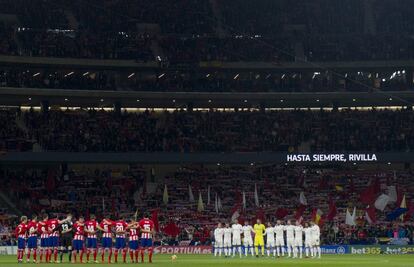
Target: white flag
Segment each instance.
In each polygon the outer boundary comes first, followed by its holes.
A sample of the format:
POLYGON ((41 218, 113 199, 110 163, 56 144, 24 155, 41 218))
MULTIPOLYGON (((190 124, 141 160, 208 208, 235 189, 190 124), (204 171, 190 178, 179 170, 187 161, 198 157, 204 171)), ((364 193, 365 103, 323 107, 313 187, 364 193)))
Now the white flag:
POLYGON ((255 187, 254 196, 255 204, 258 208, 259 206, 259 201, 257 189, 257 185, 255 183, 255 187))
POLYGON ((379 210, 384 211, 384 210, 388 203, 390 198, 389 196, 385 194, 381 194, 376 200, 374 206, 375 204, 375 208, 377 208, 379 210))
POLYGON ((237 209, 232 215, 231 220, 231 222, 235 222, 240 216, 240 214, 237 209))
POLYGON ((246 196, 244 190, 243 192, 243 209, 246 210, 246 205, 247 207, 246 202, 246 196))
POLYGON ((215 197, 215 210, 217 214, 218 212, 218 197, 216 192, 215 197))
POLYGON ((351 226, 355 226, 356 225, 355 221, 356 215, 356 208, 354 206, 354 208, 352 216, 347 208, 346 215, 345 225, 346 224, 351 226))
POLYGON ((395 202, 396 202, 398 197, 397 198, 397 193, 396 186, 388 186, 387 188, 388 192, 389 200, 390 203, 395 202))
POLYGON ((303 190, 300 194, 300 196, 299 200, 300 204, 305 205, 306 207, 307 203, 307 200, 305 196, 303 190))
POLYGON ((190 202, 194 202, 195 198, 194 200, 194 196, 192 190, 191 185, 188 186, 189 194, 189 200, 190 202))
POLYGON ((218 197, 218 210, 221 211, 223 209, 222 204, 220 197, 218 197))
POLYGON ((198 206, 197 208, 198 212, 204 211, 204 205, 201 192, 199 192, 198 206))
POLYGON ((210 197, 210 184, 208 187, 207 203, 207 205, 210 205, 211 200, 210 197))

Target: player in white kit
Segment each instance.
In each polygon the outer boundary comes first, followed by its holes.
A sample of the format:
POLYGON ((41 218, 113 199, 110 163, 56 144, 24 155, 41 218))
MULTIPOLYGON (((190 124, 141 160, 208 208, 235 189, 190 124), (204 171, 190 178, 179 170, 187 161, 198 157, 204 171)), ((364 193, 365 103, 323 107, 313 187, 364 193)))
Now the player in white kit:
POLYGON ((226 223, 225 225, 224 232, 224 240, 223 244, 225 257, 227 257, 231 255, 232 247, 232 231, 233 231, 229 224, 230 223, 226 223))
POLYGON ((220 224, 219 222, 217 227, 214 231, 214 237, 215 241, 214 246, 214 256, 217 256, 218 253, 220 257, 221 256, 223 248, 224 229, 221 223, 220 224))
POLYGON ((284 239, 284 234, 285 226, 283 225, 282 224, 280 220, 277 220, 274 230, 276 237, 275 243, 277 254, 278 257, 282 256, 283 258, 285 250, 284 247, 285 246, 284 239))
POLYGON ((276 256, 275 239, 275 233, 271 223, 267 223, 267 226, 265 230, 266 239, 266 243, 267 255, 269 257, 271 252, 273 252, 273 256, 275 257, 276 256))
POLYGON ((305 248, 305 256, 308 257, 309 257, 309 251, 312 258, 314 255, 312 247, 312 232, 311 234, 312 229, 310 227, 308 223, 305 223, 304 234, 305 232, 305 240, 304 244, 305 248))
POLYGON ((295 226, 291 224, 291 221, 289 220, 288 219, 287 224, 285 227, 286 235, 286 242, 288 257, 291 257, 292 252, 294 248, 294 236, 295 226))
POLYGON ((318 225, 313 222, 311 222, 311 229, 312 243, 312 247, 314 255, 314 257, 322 258, 321 257, 320 238, 320 229, 318 225))
POLYGON ((232 226, 232 236, 233 254, 233 258, 236 254, 236 249, 238 252, 240 257, 242 257, 241 242, 241 235, 243 231, 243 226, 240 224, 239 224, 237 220, 235 220, 233 225, 232 226))
POLYGON ((299 257, 302 258, 302 254, 303 238, 303 228, 299 221, 297 219, 295 229, 295 237, 294 248, 293 252, 294 258, 297 258, 298 256, 298 251, 299 253, 299 257))
POLYGON ((251 225, 249 225, 248 221, 245 221, 243 228, 243 238, 244 236, 243 242, 245 254, 245 256, 247 256, 249 249, 250 251, 252 256, 254 256, 254 248, 253 243, 252 234, 254 231, 251 225))

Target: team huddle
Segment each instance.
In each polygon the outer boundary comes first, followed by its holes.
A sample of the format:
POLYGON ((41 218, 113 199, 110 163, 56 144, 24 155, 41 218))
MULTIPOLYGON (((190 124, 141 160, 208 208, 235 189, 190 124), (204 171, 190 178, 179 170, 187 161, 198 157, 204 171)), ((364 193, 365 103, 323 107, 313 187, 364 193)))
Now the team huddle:
POLYGON ((112 256, 114 253, 114 262, 118 263, 118 255, 122 254, 122 260, 125 264, 128 250, 130 257, 130 261, 138 263, 140 254, 143 263, 145 251, 148 251, 148 256, 149 262, 152 262, 153 246, 152 238, 155 232, 153 221, 146 217, 138 221, 134 218, 127 220, 123 218, 116 220, 111 220, 107 215, 99 224, 94 215, 90 215, 87 221, 81 215, 76 221, 72 221, 72 215, 68 214, 66 218, 49 218, 48 215, 43 215, 40 221, 35 214, 29 222, 27 216, 22 216, 20 222, 15 231, 18 243, 17 259, 19 263, 23 262, 25 251, 27 263, 33 256, 33 262, 54 262, 58 263, 63 261, 63 255, 68 254, 69 262, 76 263, 79 254, 79 260, 82 264, 84 255, 86 252, 86 261, 91 262, 93 256, 93 262, 97 263, 98 245, 98 233, 100 233, 101 241, 101 257, 102 263, 105 262, 106 254, 108 263, 112 263, 112 256), (39 261, 36 259, 39 253, 39 261), (58 254, 60 254, 60 260, 58 260, 58 254), (113 240, 115 237, 115 245, 113 240))
POLYGON ((320 240, 320 229, 318 225, 313 222, 306 223, 304 228, 298 220, 293 226, 289 219, 284 226, 279 219, 274 227, 271 223, 267 223, 267 227, 258 219, 256 224, 252 227, 246 220, 243 226, 236 221, 231 227, 227 222, 224 227, 220 222, 214 232, 215 243, 214 244, 214 256, 221 256, 223 252, 226 257, 235 256, 237 252, 241 258, 244 252, 245 257, 250 253, 253 256, 259 257, 259 249, 261 252, 261 256, 265 256, 265 246, 267 251, 267 256, 273 255, 275 257, 285 256, 285 251, 288 257, 297 258, 302 258, 304 248, 306 257, 321 257, 320 240), (266 236, 266 247, 264 238, 266 236))

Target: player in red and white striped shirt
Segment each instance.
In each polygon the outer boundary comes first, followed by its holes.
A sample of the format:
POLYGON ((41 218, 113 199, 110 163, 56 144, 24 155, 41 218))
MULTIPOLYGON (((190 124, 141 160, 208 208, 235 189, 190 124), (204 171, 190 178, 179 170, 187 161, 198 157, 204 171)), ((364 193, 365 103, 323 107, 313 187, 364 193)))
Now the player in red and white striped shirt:
POLYGON ((49 232, 47 224, 48 220, 48 215, 46 214, 43 215, 43 220, 38 222, 38 232, 40 235, 40 239, 41 241, 39 253, 40 255, 40 263, 44 262, 43 261, 43 257, 45 257, 45 261, 47 261, 47 256, 49 248, 49 232))
POLYGON ((102 237, 102 247, 101 252, 102 264, 105 260, 105 252, 106 250, 109 254, 108 258, 108 262, 111 262, 112 252, 112 236, 113 238, 112 230, 114 225, 114 221, 110 220, 109 216, 105 216, 101 223, 100 222, 100 226, 103 230, 101 231, 103 232, 102 237))
POLYGON ((75 231, 73 242, 72 259, 72 263, 76 263, 76 256, 79 251, 80 253, 80 263, 83 263, 84 246, 83 242, 85 233, 84 229, 85 227, 84 220, 83 216, 80 216, 78 220, 79 221, 76 221, 73 227, 75 231))
POLYGON ((96 218, 94 214, 90 215, 90 220, 86 221, 85 226, 85 231, 87 235, 87 262, 89 262, 90 254, 93 253, 94 263, 98 263, 96 258, 97 256, 97 233, 96 235, 97 230, 105 231, 104 230, 104 229, 100 227, 98 221, 97 223, 96 218))
POLYGON ((129 251, 131 262, 134 263, 134 254, 135 256, 135 262, 138 263, 138 257, 139 253, 138 248, 139 247, 138 242, 139 225, 138 224, 135 220, 135 218, 132 218, 130 223, 128 226, 129 232, 128 230, 129 238, 129 251))
POLYGON ((27 224, 27 220, 28 220, 26 216, 22 216, 20 220, 20 224, 16 227, 15 232, 16 237, 18 241, 18 249, 17 258, 19 263, 22 263, 26 244, 25 245, 27 234, 27 229, 28 231, 27 224))
POLYGON ((148 250, 148 254, 150 264, 152 261, 153 248, 152 245, 153 245, 152 240, 153 235, 155 232, 154 222, 153 221, 149 219, 149 215, 140 220, 138 224, 141 232, 141 244, 140 248, 141 254, 141 262, 144 262, 144 253, 147 248, 148 250))
POLYGON ((33 215, 31 221, 27 223, 28 231, 27 251, 27 260, 28 264, 30 262, 31 252, 33 252, 33 262, 35 263, 37 260, 37 237, 38 227, 37 216, 33 215))

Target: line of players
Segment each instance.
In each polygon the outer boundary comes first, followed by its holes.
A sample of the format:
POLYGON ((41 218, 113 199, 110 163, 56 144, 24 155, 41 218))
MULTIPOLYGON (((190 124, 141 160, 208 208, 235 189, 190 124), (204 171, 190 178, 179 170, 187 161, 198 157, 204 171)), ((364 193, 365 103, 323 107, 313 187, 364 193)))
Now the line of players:
POLYGON ((241 258, 244 250, 244 254, 247 258, 250 250, 251 255, 259 258, 259 248, 263 257, 265 254, 264 235, 266 238, 266 244, 267 256, 273 255, 275 257, 285 256, 285 248, 288 257, 297 258, 302 258, 303 254, 303 247, 305 250, 305 257, 321 258, 320 237, 320 229, 318 225, 313 222, 305 223, 303 227, 299 221, 296 221, 294 226, 289 219, 285 226, 279 219, 274 227, 269 222, 266 228, 258 218, 256 225, 252 227, 246 220, 243 226, 236 221, 230 226, 228 222, 223 226, 220 222, 214 232, 215 243, 214 244, 214 256, 221 256, 223 252, 225 257, 235 256, 237 252, 241 258), (254 243, 252 236, 254 236, 254 243))
POLYGON ((30 222, 26 216, 22 216, 19 225, 16 227, 15 232, 18 242, 18 250, 17 259, 20 264, 23 260, 26 251, 26 259, 29 264, 31 256, 33 256, 33 262, 62 262, 64 254, 68 254, 69 262, 76 263, 78 253, 80 262, 82 263, 84 254, 86 253, 86 261, 90 263, 91 255, 93 256, 93 261, 97 263, 98 243, 98 232, 101 232, 101 260, 105 263, 105 255, 108 255, 108 263, 112 263, 112 255, 114 254, 114 262, 118 263, 118 256, 120 253, 125 264, 128 250, 131 262, 138 262, 139 255, 141 255, 141 262, 144 262, 144 255, 146 250, 148 253, 148 261, 152 263, 153 245, 152 238, 155 232, 153 221, 147 216, 138 221, 134 218, 127 220, 123 218, 116 220, 112 220, 106 215, 99 224, 94 215, 90 215, 87 221, 81 215, 74 223, 72 220, 72 215, 68 214, 66 218, 59 218, 56 216, 50 219, 48 215, 43 215, 40 221, 36 215, 33 215, 30 222), (113 239, 115 236, 115 245, 113 248, 113 239), (60 251, 60 261, 57 259, 60 251), (126 242, 128 235, 128 249, 126 242), (37 245, 40 238, 40 246, 37 245), (36 260, 39 253, 39 261, 36 260))

